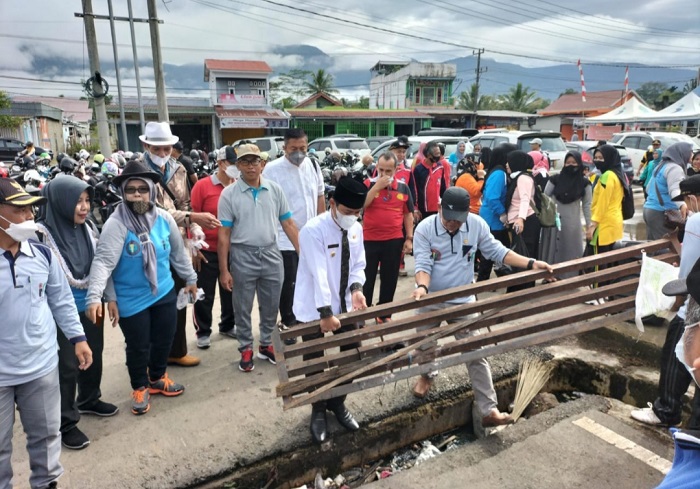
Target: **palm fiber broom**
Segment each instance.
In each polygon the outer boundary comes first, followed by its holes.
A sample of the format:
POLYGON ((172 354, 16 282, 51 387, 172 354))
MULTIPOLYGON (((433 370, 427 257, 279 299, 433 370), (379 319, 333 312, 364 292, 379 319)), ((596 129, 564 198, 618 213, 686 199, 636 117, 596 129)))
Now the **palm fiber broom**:
POLYGON ((513 411, 511 415, 514 422, 518 420, 532 400, 540 391, 548 381, 554 367, 551 363, 545 363, 540 359, 536 357, 528 357, 521 364, 516 389, 513 411))

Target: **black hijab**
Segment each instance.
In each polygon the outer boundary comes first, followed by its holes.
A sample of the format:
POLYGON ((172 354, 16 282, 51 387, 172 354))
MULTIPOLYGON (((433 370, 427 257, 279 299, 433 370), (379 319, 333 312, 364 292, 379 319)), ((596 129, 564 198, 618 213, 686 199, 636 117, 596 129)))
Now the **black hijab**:
POLYGON ((485 170, 489 168, 492 156, 492 150, 488 147, 481 149, 481 151, 479 157, 479 162, 483 164, 484 171, 485 170))
POLYGON ((44 215, 41 222, 48 230, 63 258, 75 279, 84 279, 89 273, 94 255, 94 248, 88 224, 76 225, 74 221, 75 211, 79 198, 84 191, 88 191, 91 203, 94 196, 94 189, 82 180, 72 176, 62 175, 49 182, 42 190, 42 195, 47 198, 44 215))
POLYGON ((599 147, 593 152, 599 152, 603 155, 604 161, 601 163, 596 163, 596 167, 600 170, 602 176, 605 172, 610 171, 614 173, 617 176, 624 188, 628 187, 627 179, 623 172, 620 155, 617 149, 613 145, 605 144, 599 147))
MULTIPOLYGON (((505 143, 496 147, 491 153, 489 164, 485 168, 487 175, 485 181, 486 182, 491 175, 497 170, 501 170, 505 172, 505 166, 507 161, 507 157, 510 152, 517 150, 517 146, 510 143, 505 143)), ((486 149, 485 147, 482 152, 486 149)))
POLYGON ((533 168, 534 164, 533 158, 528 154, 519 150, 508 153, 507 158, 507 162, 511 172, 511 174, 518 172, 525 173, 533 168))
POLYGON ((554 186, 554 195, 559 203, 566 204, 571 203, 583 197, 586 187, 590 185, 590 181, 584 177, 584 169, 581 154, 577 151, 569 151, 564 158, 564 164, 572 156, 575 160, 578 166, 572 167, 564 166, 559 174, 552 176, 550 180, 554 186), (573 170, 566 170, 569 168, 573 170))

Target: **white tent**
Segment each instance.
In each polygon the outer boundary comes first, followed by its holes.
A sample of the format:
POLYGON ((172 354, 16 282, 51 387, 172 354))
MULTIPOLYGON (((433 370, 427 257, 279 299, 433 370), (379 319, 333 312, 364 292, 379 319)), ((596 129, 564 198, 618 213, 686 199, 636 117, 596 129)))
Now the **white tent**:
POLYGON ((644 104, 636 97, 632 97, 626 102, 622 106, 618 107, 607 113, 585 119, 585 124, 610 123, 631 123, 635 122, 656 120, 658 113, 644 104))
POLYGON ((685 121, 700 120, 700 97, 692 91, 682 98, 673 104, 657 112, 657 113, 653 120, 656 121, 685 121))

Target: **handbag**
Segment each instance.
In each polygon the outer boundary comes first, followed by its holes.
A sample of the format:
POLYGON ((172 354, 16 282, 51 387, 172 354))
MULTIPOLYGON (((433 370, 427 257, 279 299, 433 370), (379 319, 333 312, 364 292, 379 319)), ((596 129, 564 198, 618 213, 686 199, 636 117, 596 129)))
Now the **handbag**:
MULTIPOLYGON (((511 244, 510 249, 516 253, 523 256, 528 257, 529 253, 521 234, 512 232, 510 233, 511 244)), ((526 269, 515 268, 504 263, 495 268, 494 271, 498 277, 520 272, 526 269)))
MULTIPOLYGON (((684 232, 686 221, 682 216, 680 210, 675 209, 664 210, 664 225, 667 229, 672 230, 678 229, 679 233, 684 232)), ((656 168, 653 176, 655 189, 659 203, 662 206, 666 205, 660 193, 656 179, 657 174, 665 164, 665 163, 656 168)))

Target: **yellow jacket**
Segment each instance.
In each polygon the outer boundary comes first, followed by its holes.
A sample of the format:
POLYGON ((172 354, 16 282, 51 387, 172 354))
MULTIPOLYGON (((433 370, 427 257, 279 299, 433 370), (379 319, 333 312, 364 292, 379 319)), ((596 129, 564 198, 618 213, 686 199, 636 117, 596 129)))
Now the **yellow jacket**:
POLYGON ((624 188, 618 177, 611 171, 606 171, 599 179, 593 191, 592 208, 591 207, 592 214, 591 219, 599 224, 598 225, 592 243, 602 246, 609 245, 622 239, 623 232, 622 202, 624 194, 624 188))

